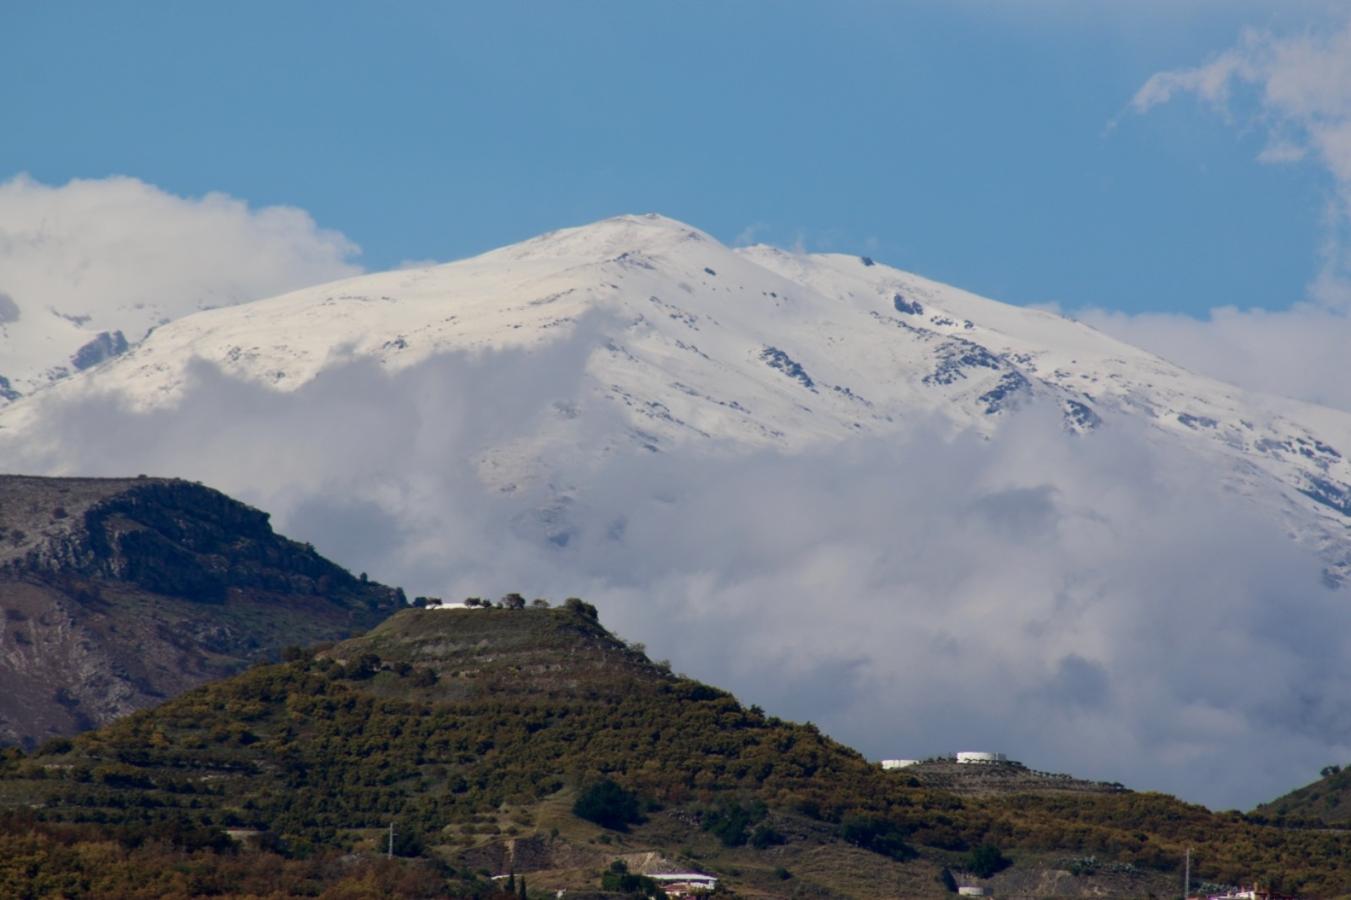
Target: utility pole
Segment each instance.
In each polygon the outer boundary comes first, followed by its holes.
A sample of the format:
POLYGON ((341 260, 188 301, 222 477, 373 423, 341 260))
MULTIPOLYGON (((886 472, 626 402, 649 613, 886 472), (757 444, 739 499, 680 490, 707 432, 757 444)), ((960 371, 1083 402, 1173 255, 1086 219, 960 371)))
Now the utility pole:
POLYGON ((1190 848, 1187 848, 1185 857, 1184 880, 1184 885, 1183 900, 1187 900, 1190 894, 1190 872, 1191 852, 1190 848))
POLYGON ((393 857, 394 841, 394 824, 392 821, 389 825, 388 842, 388 848, 387 855, 391 860, 393 857))

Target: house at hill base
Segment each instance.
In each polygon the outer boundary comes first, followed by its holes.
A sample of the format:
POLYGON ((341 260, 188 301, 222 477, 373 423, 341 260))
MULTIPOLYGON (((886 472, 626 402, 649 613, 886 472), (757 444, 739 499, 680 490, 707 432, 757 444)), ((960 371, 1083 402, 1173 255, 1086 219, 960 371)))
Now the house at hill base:
POLYGON ((656 882, 666 895, 673 898, 698 896, 713 892, 717 887, 718 879, 714 876, 691 872, 650 874, 646 876, 656 882))
POLYGON ((1236 890, 1220 894, 1198 895, 1189 895, 1188 900, 1300 900, 1296 896, 1282 893, 1255 884, 1248 887, 1240 887, 1236 890))

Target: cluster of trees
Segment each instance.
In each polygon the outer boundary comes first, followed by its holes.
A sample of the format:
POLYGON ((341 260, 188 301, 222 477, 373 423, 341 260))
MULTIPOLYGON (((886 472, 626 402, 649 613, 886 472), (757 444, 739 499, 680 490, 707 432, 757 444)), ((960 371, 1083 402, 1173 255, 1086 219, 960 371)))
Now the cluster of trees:
MULTIPOLYGON (((464 605, 470 608, 519 610, 528 608, 545 610, 553 608, 548 598, 538 597, 529 601, 520 593, 512 592, 506 594, 495 602, 490 599, 478 597, 467 597, 464 601, 464 605)), ((563 608, 567 610, 584 616, 594 621, 599 620, 595 606, 575 597, 569 597, 564 601, 563 608)), ((416 608, 442 607, 442 600, 436 597, 416 596, 410 605, 416 608)))
POLYGON ((879 854, 901 861, 913 858, 918 854, 905 840, 908 830, 892 819, 871 815, 852 814, 844 818, 839 827, 840 837, 847 842, 879 854))
POLYGON ((735 847, 749 844, 757 849, 765 849, 785 842, 783 835, 764 821, 769 811, 765 803, 757 798, 745 804, 734 799, 723 801, 713 808, 705 810, 700 817, 702 830, 712 833, 725 847, 735 847))
POLYGON ((340 862, 336 853, 294 859, 265 847, 241 853, 222 833, 205 845, 191 832, 166 828, 155 830, 111 829, 105 825, 71 825, 38 821, 25 814, 0 816, 0 896, 17 898, 79 896, 145 898, 204 896, 338 896, 352 900, 368 900, 451 895, 485 900, 501 897, 495 886, 468 871, 460 871, 428 861, 388 860, 375 856, 340 862))

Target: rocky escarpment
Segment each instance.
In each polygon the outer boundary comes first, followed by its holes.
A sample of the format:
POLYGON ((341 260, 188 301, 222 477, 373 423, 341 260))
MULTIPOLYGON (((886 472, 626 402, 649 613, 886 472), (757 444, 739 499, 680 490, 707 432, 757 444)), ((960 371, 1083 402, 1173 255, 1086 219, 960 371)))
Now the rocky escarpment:
POLYGON ((231 589, 333 595, 348 605, 370 607, 390 604, 392 592, 365 583, 304 545, 274 534, 267 514, 193 482, 158 479, 58 479, 12 476, 0 478, 0 573, 119 580, 156 592, 204 602, 222 602, 231 589))
POLYGON ((277 654, 284 646, 340 638, 372 626, 402 604, 400 592, 354 576, 302 544, 273 533, 267 514, 196 483, 154 478, 101 479, 0 476, 0 676, 7 689, 0 698, 0 741, 26 744, 92 727, 277 654))

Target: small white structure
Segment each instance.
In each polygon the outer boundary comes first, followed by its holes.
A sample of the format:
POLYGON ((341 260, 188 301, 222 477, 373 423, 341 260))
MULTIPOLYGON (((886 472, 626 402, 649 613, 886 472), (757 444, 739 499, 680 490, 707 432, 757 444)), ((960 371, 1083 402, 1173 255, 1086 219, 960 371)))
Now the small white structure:
POLYGON ((964 751, 956 753, 956 762, 960 764, 990 764, 1007 762, 1007 758, 1004 753, 981 751, 964 751))
POLYGON ((881 768, 885 770, 892 770, 904 768, 918 764, 919 760, 911 759, 886 759, 881 761, 881 768))
POLYGON ((659 884, 669 894, 682 895, 692 893, 712 892, 716 889, 718 880, 715 876, 692 872, 679 872, 673 873, 650 874, 646 876, 659 884))
POLYGON ((986 888, 979 886, 959 886, 957 892, 959 896, 981 897, 986 896, 986 888))

